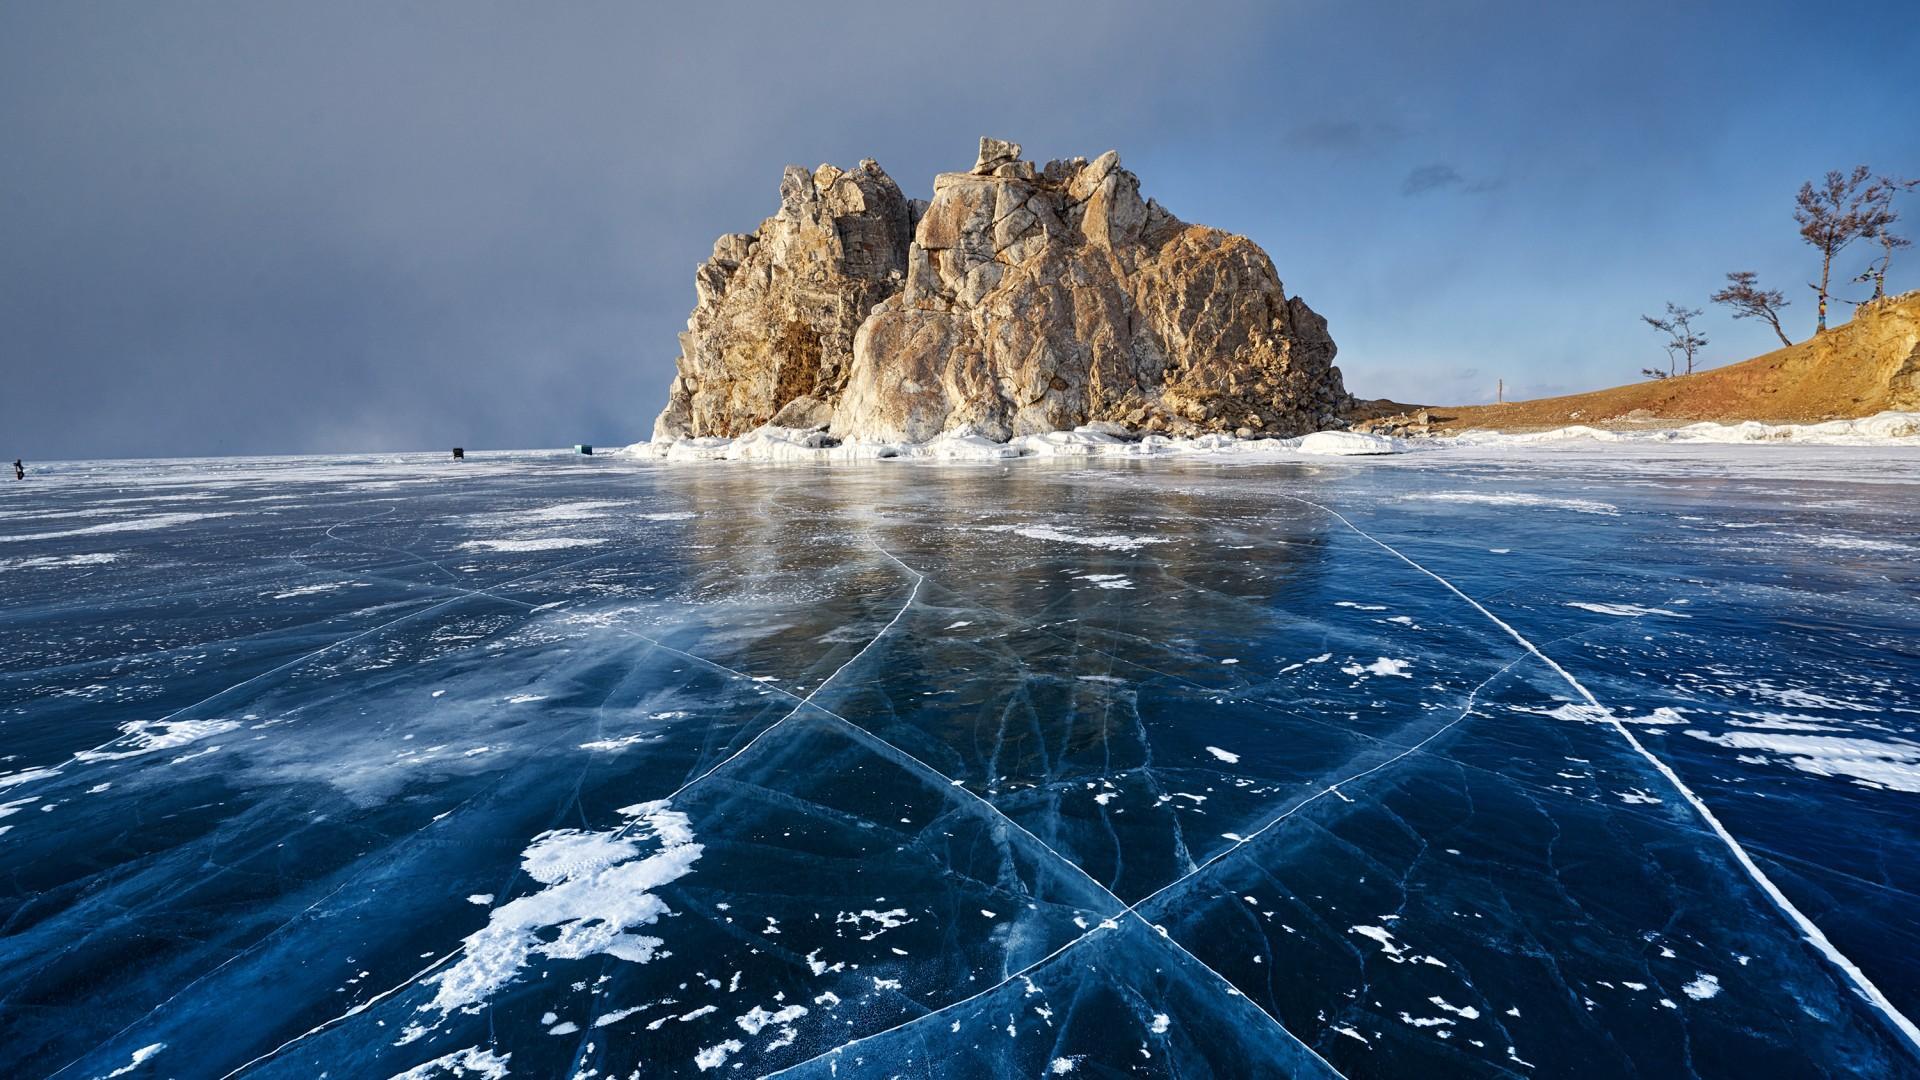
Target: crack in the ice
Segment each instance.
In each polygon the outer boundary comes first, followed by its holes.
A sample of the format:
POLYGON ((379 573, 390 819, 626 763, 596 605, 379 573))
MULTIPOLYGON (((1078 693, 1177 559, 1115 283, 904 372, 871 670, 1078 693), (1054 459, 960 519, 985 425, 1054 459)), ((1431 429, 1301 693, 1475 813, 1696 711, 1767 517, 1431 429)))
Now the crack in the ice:
MULTIPOLYGON (((1222 984, 1225 994, 1245 1000, 1270 1021, 1278 1032, 1317 1060, 1335 1077, 1343 1076, 1333 1065, 1263 1008, 1247 999, 1228 979, 1172 938, 1163 928, 1151 923, 1086 871, 1083 867, 1046 843, 990 801, 901 748, 832 711, 811 702, 811 694, 796 709, 810 705, 953 788, 958 788, 1082 877, 1120 905, 1122 909, 1088 932, 1069 940, 1054 951, 979 992, 883 1030, 826 1050, 805 1060, 765 1075, 775 1077, 935 1015, 940 1015, 997 990, 1034 971, 1096 935, 1118 925, 1116 920, 1129 915, 1222 984)), ((876 549, 916 578, 916 589, 927 577, 876 544, 876 549)))
MULTIPOLYGON (((916 578, 906 600, 885 626, 858 651, 838 667, 803 697, 797 697, 797 704, 779 720, 763 729, 737 751, 686 782, 660 801, 669 802, 696 784, 711 776, 721 768, 738 758, 767 735, 811 704, 814 697, 844 671, 868 652, 897 625, 914 603, 925 578, 908 568, 896 559, 892 559, 916 578)), ((221 1080, 230 1080, 255 1066, 271 1059, 302 1040, 336 1026, 340 1022, 360 1014, 372 1006, 388 999, 419 983, 419 981, 445 965, 464 951, 464 942, 462 945, 437 958, 402 982, 359 1005, 294 1037, 264 1054, 257 1057, 224 1074, 221 1080)), ((628 631, 637 637, 680 655, 747 677, 733 669, 685 652, 662 645, 643 635, 628 631)), ((622 836, 635 825, 630 820, 614 833, 615 838, 622 836)), ((562 569, 591 559, 581 559, 553 569, 562 569)), ((508 601, 531 609, 536 606, 519 601, 508 601)), ((781 688, 779 692, 792 699, 797 696, 781 688)), ((539 574, 533 574, 504 583, 511 584, 539 574)), ((875 543, 875 548, 890 558, 894 558, 875 543)), ((451 603, 467 597, 460 596, 446 602, 451 603)), ((318 651, 325 651, 330 645, 318 651)))
MULTIPOLYGON (((915 579, 906 599, 900 608, 875 636, 800 699, 791 711, 756 734, 736 751, 686 782, 659 802, 670 802, 688 789, 743 755, 756 744, 788 721, 813 702, 814 698, 849 667, 858 661, 893 630, 914 604, 926 578, 904 565, 875 543, 875 549, 907 570, 915 579)), ((614 835, 622 836, 634 824, 630 822, 614 835)), ((791 692, 781 691, 791 697, 791 692)))
MULTIPOLYGON (((155 725, 163 724, 248 686, 293 669, 333 650, 460 602, 479 596, 533 610, 537 605, 497 595, 489 591, 459 589, 456 595, 364 630, 345 636, 169 712, 150 723, 155 725)), ((33 783, 59 775, 76 761, 84 760, 82 755, 101 752, 132 738, 132 734, 123 734, 87 750, 76 753, 67 760, 51 767, 49 774, 27 783, 33 783)), ((494 588, 520 583, 606 557, 605 553, 572 560, 497 583, 494 588)))
POLYGON ((1634 751, 1651 764, 1695 810, 1725 845, 1739 865, 1817 951, 1842 972, 1865 999, 1877 1008, 1910 1043, 1913 1049, 1920 1052, 1920 1027, 1903 1014, 1857 965, 1836 948, 1821 929, 1790 900, 1759 867, 1705 803, 1664 760, 1654 754, 1574 676, 1521 633, 1448 580, 1364 530, 1336 510, 1307 499, 1276 493, 1277 497, 1317 509, 1332 516, 1354 532, 1435 581, 1487 618, 1564 680, 1634 751))

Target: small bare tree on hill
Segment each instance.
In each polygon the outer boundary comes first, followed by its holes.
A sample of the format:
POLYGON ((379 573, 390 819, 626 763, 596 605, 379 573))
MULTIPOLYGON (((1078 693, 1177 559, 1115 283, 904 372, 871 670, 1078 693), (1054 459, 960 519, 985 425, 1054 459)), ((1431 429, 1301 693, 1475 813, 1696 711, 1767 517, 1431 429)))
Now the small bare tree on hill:
POLYGON ((1920 187, 1920 180, 1902 179, 1881 175, 1870 185, 1864 198, 1871 212, 1871 232, 1867 238, 1877 240, 1881 247, 1881 254, 1871 262, 1866 270, 1853 280, 1860 283, 1871 282, 1875 288, 1871 299, 1878 300, 1885 296, 1885 280, 1895 250, 1911 246, 1912 241, 1894 232, 1892 227, 1900 218, 1893 204, 1895 195, 1920 187))
POLYGON ((1825 331, 1832 267, 1836 257, 1855 240, 1877 236, 1887 221, 1882 216, 1890 211, 1879 206, 1877 186, 1870 182, 1873 174, 1867 165, 1859 165, 1849 173, 1829 171, 1818 186, 1812 182, 1804 183, 1797 195, 1794 216, 1804 240, 1822 254, 1820 281, 1808 284, 1818 297, 1818 331, 1825 331))
POLYGON ((1749 270, 1727 273, 1728 285, 1710 296, 1712 302, 1731 306, 1734 319, 1761 318, 1772 328, 1783 345, 1789 346, 1793 343, 1784 332, 1779 317, 1779 310, 1790 304, 1780 291, 1760 289, 1757 284, 1757 275, 1749 270))
POLYGON ((1699 309, 1689 309, 1667 302, 1664 318, 1644 315, 1640 318, 1651 327, 1667 335, 1663 345, 1669 359, 1669 368, 1663 372, 1656 368, 1642 368, 1642 374, 1648 378, 1663 379, 1678 375, 1677 366, 1679 361, 1684 357, 1686 375, 1693 374, 1697 352, 1709 343, 1707 338, 1693 330, 1690 320, 1703 314, 1699 309))

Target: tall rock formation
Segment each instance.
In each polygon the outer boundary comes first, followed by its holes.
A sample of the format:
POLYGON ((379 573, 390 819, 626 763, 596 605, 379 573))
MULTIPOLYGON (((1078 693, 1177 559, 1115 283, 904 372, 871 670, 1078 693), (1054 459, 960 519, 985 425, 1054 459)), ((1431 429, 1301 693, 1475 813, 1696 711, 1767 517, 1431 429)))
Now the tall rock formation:
POLYGON ((937 176, 931 204, 909 201, 871 160, 852 171, 788 169, 782 183, 782 208, 753 234, 723 237, 696 276, 698 303, 688 325, 668 406, 655 424, 654 439, 739 434, 768 422, 795 427, 827 426, 839 438, 921 441, 965 426, 998 439, 1104 421, 1142 431, 1296 434, 1334 425, 1347 400, 1324 321, 1296 297, 1288 299, 1267 255, 1246 238, 1183 222, 1139 193, 1139 184, 1114 153, 1035 166, 1019 158, 1019 145, 984 138, 973 170, 937 176))

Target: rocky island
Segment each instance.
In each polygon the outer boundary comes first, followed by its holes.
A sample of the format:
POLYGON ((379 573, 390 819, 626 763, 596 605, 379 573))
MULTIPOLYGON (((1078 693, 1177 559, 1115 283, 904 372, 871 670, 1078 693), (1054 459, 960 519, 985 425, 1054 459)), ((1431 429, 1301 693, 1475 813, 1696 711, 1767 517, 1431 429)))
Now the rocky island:
POLYGON ((1349 404, 1325 320, 1297 296, 1288 297, 1267 253, 1245 237, 1182 221, 1141 192, 1116 152, 1037 165, 1021 159, 1020 145, 983 137, 972 169, 935 177, 932 201, 908 198, 877 163, 866 159, 852 169, 787 167, 781 181, 779 210, 753 232, 722 235, 695 276, 697 302, 684 333, 668 403, 653 427, 654 442, 711 436, 734 438, 767 425, 812 432, 821 439, 921 442, 957 432, 996 441, 1086 426, 1109 432, 1294 436, 1336 426, 1349 404))

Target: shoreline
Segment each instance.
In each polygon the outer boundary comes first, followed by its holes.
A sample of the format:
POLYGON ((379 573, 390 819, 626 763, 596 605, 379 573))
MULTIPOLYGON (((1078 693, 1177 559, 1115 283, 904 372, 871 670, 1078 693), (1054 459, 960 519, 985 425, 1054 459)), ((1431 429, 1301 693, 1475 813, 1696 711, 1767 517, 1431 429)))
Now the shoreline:
POLYGON ((762 426, 736 438, 703 437, 661 442, 643 441, 611 451, 613 457, 679 463, 725 461, 772 463, 860 463, 884 460, 983 462, 1036 458, 1145 457, 1233 454, 1314 458, 1384 456, 1472 447, 1530 446, 1587 442, 1597 443, 1906 447, 1920 448, 1920 412, 1887 412, 1856 419, 1799 424, 1693 422, 1676 425, 1656 420, 1626 428, 1573 425, 1532 430, 1473 429, 1401 436, 1349 431, 1325 431, 1292 438, 1240 437, 1222 434, 1177 438, 1156 434, 1117 433, 1108 425, 1089 426, 996 442, 966 428, 921 443, 836 439, 823 430, 762 426))

